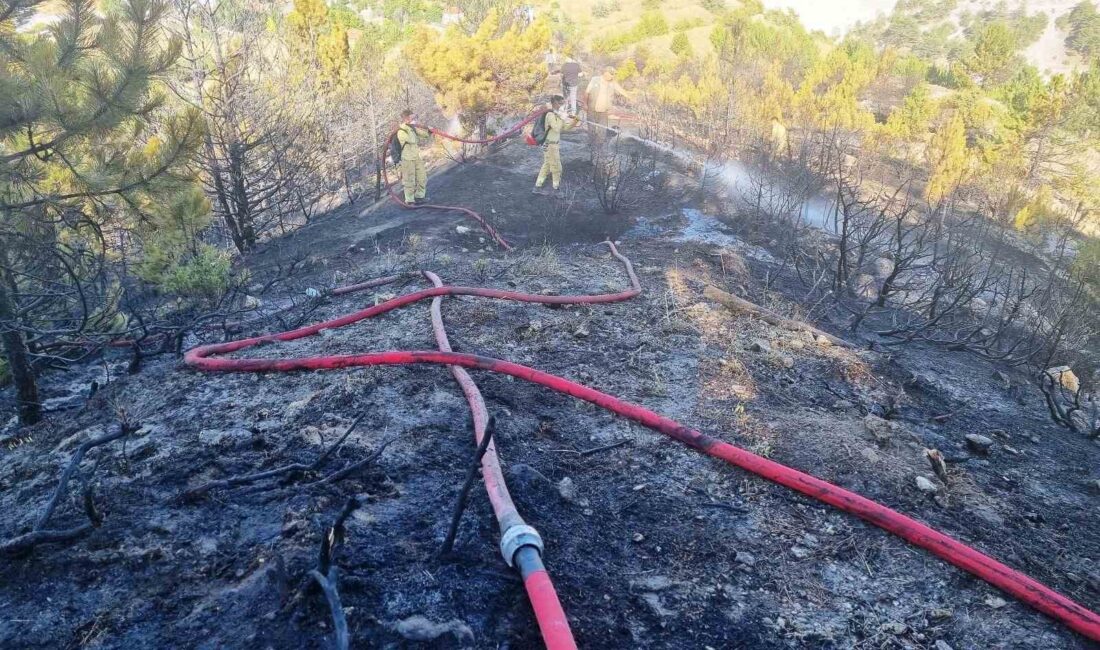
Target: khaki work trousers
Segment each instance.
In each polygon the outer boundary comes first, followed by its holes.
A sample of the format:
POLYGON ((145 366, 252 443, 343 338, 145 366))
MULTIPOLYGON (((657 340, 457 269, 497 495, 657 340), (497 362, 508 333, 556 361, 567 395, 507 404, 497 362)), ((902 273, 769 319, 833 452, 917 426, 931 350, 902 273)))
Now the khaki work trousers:
POLYGON ((425 198, 426 194, 426 170, 423 160, 418 156, 411 158, 403 157, 401 161, 402 180, 404 191, 404 198, 406 203, 411 203, 415 200, 425 198))
POLYGON ((536 187, 542 187, 548 174, 550 176, 553 188, 558 189, 560 184, 562 173, 562 165, 560 155, 560 143, 548 143, 544 145, 544 160, 540 171, 536 181, 536 187))

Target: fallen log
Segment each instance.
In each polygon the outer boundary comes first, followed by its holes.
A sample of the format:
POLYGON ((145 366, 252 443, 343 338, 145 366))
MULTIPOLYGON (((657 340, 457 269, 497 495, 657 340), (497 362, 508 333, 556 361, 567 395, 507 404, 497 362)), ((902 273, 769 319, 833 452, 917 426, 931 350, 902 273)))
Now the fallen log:
POLYGON ((774 326, 791 331, 807 332, 827 340, 834 345, 847 348, 858 348, 854 344, 803 322, 784 317, 772 311, 710 285, 704 288, 704 296, 721 304, 734 311, 747 313, 756 316, 765 322, 774 326))

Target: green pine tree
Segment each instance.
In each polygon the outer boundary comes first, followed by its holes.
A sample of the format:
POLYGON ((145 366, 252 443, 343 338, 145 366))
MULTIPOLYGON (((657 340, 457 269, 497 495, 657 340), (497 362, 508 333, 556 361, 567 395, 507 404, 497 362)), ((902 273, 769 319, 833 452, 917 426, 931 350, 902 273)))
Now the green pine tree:
POLYGON ((0 332, 9 371, 16 385, 21 421, 34 424, 41 416, 33 361, 42 342, 51 337, 76 334, 113 320, 106 310, 117 301, 117 284, 104 277, 103 266, 121 232, 141 217, 141 207, 153 194, 170 195, 193 183, 183 164, 190 159, 202 136, 201 122, 194 111, 173 112, 164 107, 167 96, 161 80, 178 56, 179 45, 165 30, 166 0, 127 0, 101 14, 90 0, 69 0, 47 3, 40 0, 8 0, 0 12, 0 332), (57 10, 56 21, 40 31, 26 28, 33 16, 45 9, 57 10))

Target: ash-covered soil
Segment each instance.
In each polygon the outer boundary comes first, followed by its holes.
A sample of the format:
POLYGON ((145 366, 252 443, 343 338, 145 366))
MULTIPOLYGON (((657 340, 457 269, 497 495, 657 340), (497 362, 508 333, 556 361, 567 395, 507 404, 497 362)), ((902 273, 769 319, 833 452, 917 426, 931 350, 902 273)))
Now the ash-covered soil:
MULTIPOLYGON (((455 350, 513 360, 588 384, 913 515, 1035 577, 1094 610, 1100 609, 1099 446, 1051 424, 1026 377, 968 356, 926 346, 847 350, 731 312, 702 296, 709 283, 795 317, 806 309, 765 250, 734 238, 687 189, 689 181, 668 168, 621 219, 607 219, 580 183, 570 183, 571 217, 559 201, 528 193, 539 162, 537 150, 516 144, 429 180, 433 200, 478 209, 518 245, 512 254, 494 249, 470 221, 449 213, 348 206, 267 247, 248 262, 257 282, 292 260, 304 260, 296 275, 260 298, 288 310, 248 324, 242 336, 328 319, 424 285, 416 279, 342 297, 305 300, 304 288, 326 288, 401 271, 434 270, 448 283, 554 293, 605 293, 628 286, 622 267, 597 241, 614 235, 638 272, 645 293, 625 303, 558 308, 463 297, 443 300, 444 318, 455 350), (938 448, 948 460, 947 485, 932 473, 923 450, 938 448), (968 433, 989 438, 985 454, 966 442, 968 433), (935 485, 935 494, 917 489, 918 475, 935 485)), ((189 371, 177 358, 155 357, 136 375, 125 374, 126 358, 113 355, 43 381, 54 413, 38 428, 0 431, 0 540, 31 530, 77 445, 112 426, 120 409, 142 428, 121 441, 91 450, 84 462, 104 524, 78 540, 0 561, 0 648, 239 648, 328 647, 332 631, 329 610, 317 589, 293 599, 317 559, 322 537, 349 496, 360 500, 335 557, 353 647, 536 648, 541 642, 521 581, 499 558, 497 528, 480 483, 475 486, 451 559, 436 558, 474 448, 467 405, 447 370, 437 367, 386 367, 286 374, 218 375, 189 371), (315 460, 361 415, 360 426, 319 471, 183 497, 185 491, 212 480, 315 460), (375 462, 337 482, 317 484, 326 474, 367 457, 392 438, 375 462), (104 387, 86 399, 93 379, 104 387)), ((496 422, 497 447, 519 510, 547 542, 545 559, 581 648, 1085 648, 1090 643, 953 567, 869 525, 700 454, 597 408, 505 376, 473 372, 496 422)), ((300 356, 396 349, 434 349, 427 302, 318 336, 250 350, 240 356, 300 356)), ((76 480, 50 526, 77 526, 85 520, 76 480)), ((584 141, 573 135, 564 148, 567 178, 581 179, 588 165, 584 141)))

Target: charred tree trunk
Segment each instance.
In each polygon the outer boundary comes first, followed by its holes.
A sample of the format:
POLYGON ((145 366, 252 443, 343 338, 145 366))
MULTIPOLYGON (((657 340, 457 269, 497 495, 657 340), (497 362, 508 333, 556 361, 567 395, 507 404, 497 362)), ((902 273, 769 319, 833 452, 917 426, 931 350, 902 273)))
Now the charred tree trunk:
POLYGON ((19 420, 24 425, 33 425, 41 420, 41 407, 38 394, 37 380, 29 358, 29 352, 22 333, 14 327, 17 317, 15 302, 9 291, 8 277, 4 282, 0 282, 0 338, 13 382, 16 388, 19 420))
POLYGON ((255 246, 256 235, 252 219, 250 199, 248 191, 244 168, 245 147, 240 142, 233 142, 229 147, 229 171, 231 182, 231 197, 230 202, 234 207, 235 220, 244 247, 241 252, 250 251, 255 246))

